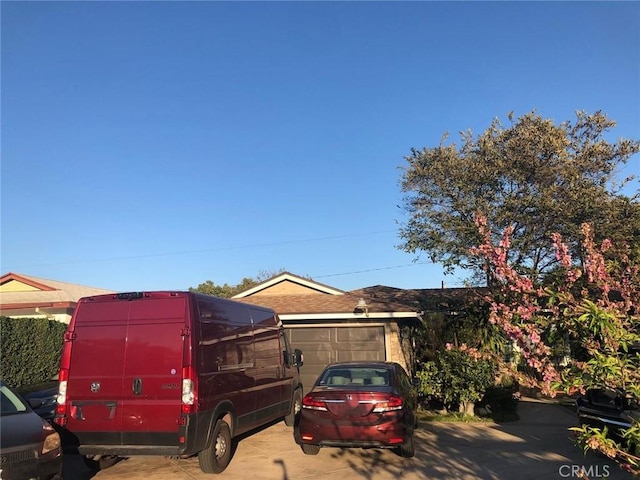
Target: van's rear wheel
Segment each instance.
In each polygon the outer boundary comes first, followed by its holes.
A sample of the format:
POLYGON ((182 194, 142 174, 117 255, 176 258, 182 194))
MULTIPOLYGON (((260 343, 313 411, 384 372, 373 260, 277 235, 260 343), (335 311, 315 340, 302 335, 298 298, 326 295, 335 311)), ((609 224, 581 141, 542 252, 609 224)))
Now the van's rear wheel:
POLYGON ((224 420, 218 420, 215 425, 213 432, 211 444, 204 450, 198 453, 198 458, 200 469, 205 473, 212 473, 216 474, 224 471, 228 465, 231 459, 232 449, 232 443, 229 425, 224 420))
POLYGON ((304 454, 309 455, 317 455, 319 452, 321 447, 318 445, 305 444, 301 444, 301 448, 304 454))
POLYGON ((105 469, 110 467, 117 463, 121 458, 121 457, 109 455, 88 455, 84 457, 84 463, 90 468, 97 471, 105 469))
POLYGON ((301 409, 302 409, 302 393, 301 389, 297 389, 294 394, 290 413, 285 417, 285 424, 290 427, 297 425, 301 409))

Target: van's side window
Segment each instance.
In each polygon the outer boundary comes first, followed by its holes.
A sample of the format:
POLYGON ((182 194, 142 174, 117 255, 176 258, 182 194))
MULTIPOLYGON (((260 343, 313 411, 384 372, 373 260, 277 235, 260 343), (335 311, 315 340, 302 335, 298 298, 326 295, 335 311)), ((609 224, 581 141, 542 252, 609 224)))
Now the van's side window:
POLYGON ((223 308, 213 302, 202 300, 198 300, 200 339, 200 360, 202 371, 212 373, 255 367, 255 358, 251 318, 247 310, 244 306, 230 304, 223 308))
POLYGON ((292 365, 291 352, 286 334, 285 334, 284 330, 280 330, 280 343, 285 366, 291 369, 292 365))

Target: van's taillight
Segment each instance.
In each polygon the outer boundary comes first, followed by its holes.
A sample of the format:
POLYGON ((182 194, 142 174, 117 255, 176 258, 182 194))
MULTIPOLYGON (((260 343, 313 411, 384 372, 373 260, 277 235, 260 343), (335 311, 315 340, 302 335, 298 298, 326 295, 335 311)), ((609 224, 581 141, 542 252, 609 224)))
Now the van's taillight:
POLYGON ((390 395, 389 399, 384 402, 378 402, 373 410, 374 413, 379 413, 398 410, 401 410, 403 406, 403 401, 402 397, 395 395, 390 395))
POLYGON ((71 346, 76 337, 75 331, 70 330, 65 331, 58 378, 59 379, 58 392, 56 399, 57 404, 54 417, 54 423, 62 426, 66 425, 68 420, 67 415, 67 392, 71 354, 71 346))
POLYGON ((57 403, 60 405, 66 404, 67 384, 69 373, 69 369, 63 368, 59 370, 58 380, 59 378, 59 386, 58 390, 57 403))
POLYGON ((182 413, 188 414, 193 413, 196 397, 194 377, 194 369, 189 365, 188 367, 183 367, 182 378, 182 413))
POLYGON ((60 378, 59 382, 57 398, 56 399, 58 405, 63 405, 66 403, 67 397, 67 380, 65 379, 60 378))
POLYGON ((328 411, 325 401, 315 399, 312 395, 306 395, 302 401, 302 408, 320 411, 328 411))
POLYGON ((62 426, 66 425, 67 421, 66 415, 67 411, 67 389, 68 369, 60 369, 59 374, 59 380, 58 393, 56 399, 57 405, 55 411, 54 419, 54 423, 62 426))

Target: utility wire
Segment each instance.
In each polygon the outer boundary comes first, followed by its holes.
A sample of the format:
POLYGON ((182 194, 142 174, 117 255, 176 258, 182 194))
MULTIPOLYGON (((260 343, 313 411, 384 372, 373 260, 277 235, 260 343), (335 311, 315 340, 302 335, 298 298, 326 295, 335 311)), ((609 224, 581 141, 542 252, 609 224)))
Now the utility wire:
POLYGON ((304 239, 265 243, 233 246, 177 252, 137 255, 84 260, 72 260, 52 263, 48 263, 17 265, 13 265, 9 268, 3 265, 3 270, 15 270, 30 267, 55 266, 64 265, 106 262, 147 258, 153 258, 214 252, 244 249, 258 248, 303 243, 307 243, 321 241, 375 235, 386 233, 395 232, 395 230, 386 230, 384 231, 366 232, 304 239))
MULTIPOLYGON (((342 276, 378 271, 394 269, 402 268, 411 267, 418 265, 432 264, 435 262, 427 261, 421 262, 415 262, 408 264, 376 268, 361 270, 346 272, 330 274, 318 275, 311 275, 310 278, 315 281, 316 279, 324 278, 342 276)), ((450 283, 450 285, 457 286, 463 286, 467 285, 463 282, 459 282, 457 283, 450 283)), ((179 290, 186 290, 189 288, 180 288, 179 290)))
POLYGON ((318 278, 323 278, 341 276, 356 274, 365 273, 376 271, 388 270, 393 269, 409 267, 417 265, 429 264, 433 262, 413 262, 415 263, 408 264, 376 268, 356 271, 347 272, 331 274, 320 275, 311 277, 315 279, 318 278))

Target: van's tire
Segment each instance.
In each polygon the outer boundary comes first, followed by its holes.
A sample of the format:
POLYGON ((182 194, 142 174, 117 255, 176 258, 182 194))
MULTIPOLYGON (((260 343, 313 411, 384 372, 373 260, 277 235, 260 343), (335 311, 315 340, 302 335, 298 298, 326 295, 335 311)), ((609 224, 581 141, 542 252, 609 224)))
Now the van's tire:
POLYGON ((410 458, 415 456, 415 446, 414 435, 415 434, 411 433, 404 443, 399 446, 397 452, 400 456, 406 458, 410 458))
POLYGON ((301 389, 297 389, 294 393, 290 412, 285 418, 285 424, 290 427, 295 426, 298 424, 300 413, 302 406, 302 393, 301 389))
POLYGON ((99 460, 98 459, 98 463, 100 470, 102 470, 108 468, 114 465, 119 462, 123 458, 116 456, 112 455, 108 455, 106 456, 101 456, 99 460))
POLYGON ((211 473, 215 474, 223 472, 230 462, 232 454, 232 442, 230 429, 228 424, 222 420, 218 420, 215 424, 210 445, 205 449, 198 453, 198 458, 200 469, 205 473, 211 473))
POLYGON ((321 447, 319 445, 303 444, 305 443, 301 444, 301 448, 304 454, 309 455, 317 455, 319 452, 321 447))
POLYGON ((84 457, 84 462, 86 466, 93 470, 98 471, 103 470, 112 466, 119 462, 123 458, 118 456, 110 455, 88 455, 84 457))

